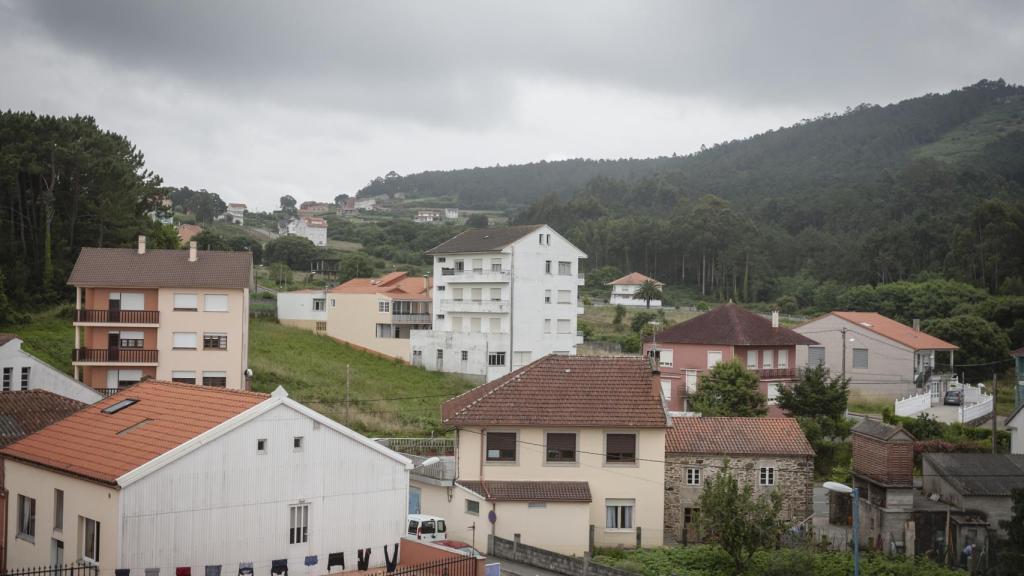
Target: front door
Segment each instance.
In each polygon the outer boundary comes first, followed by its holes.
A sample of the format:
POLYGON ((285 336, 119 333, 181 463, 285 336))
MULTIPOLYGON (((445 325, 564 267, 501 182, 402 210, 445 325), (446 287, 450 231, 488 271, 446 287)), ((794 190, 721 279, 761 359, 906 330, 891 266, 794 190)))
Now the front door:
POLYGON ((118 356, 120 344, 120 332, 110 332, 108 335, 108 361, 114 362, 118 360, 118 356))

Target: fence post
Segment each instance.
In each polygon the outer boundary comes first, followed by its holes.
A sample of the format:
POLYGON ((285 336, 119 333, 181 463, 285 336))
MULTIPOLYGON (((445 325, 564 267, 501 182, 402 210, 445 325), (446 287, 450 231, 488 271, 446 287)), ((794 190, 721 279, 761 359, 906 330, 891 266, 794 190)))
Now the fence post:
POLYGON ((636 548, 639 549, 642 547, 642 527, 638 526, 636 528, 636 548))
POLYGON ((513 550, 513 560, 519 560, 519 547, 521 539, 521 535, 518 533, 514 533, 513 550))
POLYGON ((594 553, 595 541, 595 525, 591 524, 589 527, 589 553, 592 554, 594 553))
POLYGON ((590 552, 585 552, 583 555, 583 562, 582 564, 583 568, 582 572, 582 576, 588 576, 590 571, 590 556, 591 556, 590 552))

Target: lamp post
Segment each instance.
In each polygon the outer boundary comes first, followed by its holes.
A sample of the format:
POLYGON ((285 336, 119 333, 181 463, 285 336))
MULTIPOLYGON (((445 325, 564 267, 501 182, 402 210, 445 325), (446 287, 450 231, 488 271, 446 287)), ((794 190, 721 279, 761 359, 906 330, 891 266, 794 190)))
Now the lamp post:
POLYGON ((826 490, 842 494, 848 494, 852 495, 853 503, 853 554, 854 576, 859 576, 859 489, 850 487, 841 483, 828 481, 822 485, 826 490))

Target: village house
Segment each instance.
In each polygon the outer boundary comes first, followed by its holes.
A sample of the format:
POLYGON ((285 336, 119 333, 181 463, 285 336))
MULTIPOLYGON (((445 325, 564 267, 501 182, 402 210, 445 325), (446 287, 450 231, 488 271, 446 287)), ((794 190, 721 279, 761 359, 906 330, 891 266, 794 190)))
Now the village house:
POLYGON ((298 209, 299 216, 310 216, 330 213, 334 212, 336 207, 334 203, 329 203, 313 201, 306 201, 301 203, 298 209))
POLYGON ((356 204, 356 197, 345 197, 339 206, 339 213, 344 216, 350 216, 356 214, 358 211, 356 204))
POLYGON ((203 227, 193 224, 179 224, 176 228, 179 241, 182 245, 187 245, 194 237, 203 232, 203 227))
POLYGON ((309 330, 321 334, 325 334, 327 330, 327 288, 322 289, 304 289, 287 292, 278 292, 276 296, 277 304, 277 317, 280 324, 309 330))
POLYGON ((755 496, 778 490, 782 497, 781 519, 793 526, 812 515, 814 451, 794 418, 697 417, 674 417, 666 438, 665 489, 665 535, 677 543, 701 543, 700 512, 700 497, 704 483, 727 466, 741 486, 751 485, 755 496))
POLYGON ((853 487, 859 488, 860 504, 860 536, 862 545, 888 551, 903 552, 908 549, 913 553, 914 547, 912 540, 915 529, 907 522, 911 520, 915 501, 913 482, 914 437, 901 427, 888 424, 866 417, 852 428, 852 467, 853 487))
POLYGON ((99 574, 113 574, 116 568, 135 574, 209 573, 210 568, 228 575, 249 568, 256 574, 270 574, 272 569, 316 575, 356 568, 357 551, 370 550, 369 567, 384 565, 384 548, 393 549, 405 534, 410 460, 291 400, 281 387, 270 395, 149 380, 86 408, 3 449, 5 479, 11 505, 6 523, 7 569, 78 562, 97 565, 99 574), (344 554, 345 568, 339 567, 334 554, 344 554))
POLYGON ((418 210, 413 220, 417 223, 432 223, 441 221, 442 217, 440 212, 436 210, 418 210))
POLYGON ((240 225, 244 224, 244 216, 247 209, 247 205, 243 203, 228 203, 225 212, 222 216, 223 219, 232 224, 240 225))
POLYGON ((74 329, 74 378, 107 394, 140 381, 145 377, 236 389, 245 388, 248 364, 249 293, 252 282, 252 258, 250 252, 200 251, 192 241, 188 250, 147 250, 144 236, 140 236, 137 249, 109 248, 82 248, 68 282, 76 289, 74 329))
POLYGON ((0 373, 2 373, 2 392, 33 390, 45 391, 86 404, 91 404, 99 400, 102 396, 97 390, 74 379, 25 351, 22 347, 22 340, 13 334, 0 333, 0 373))
POLYGON ((963 539, 955 544, 961 548, 969 543, 980 544, 988 531, 1000 538, 1007 536, 1002 524, 1012 519, 1013 511, 1012 492, 1016 489, 1024 489, 1024 455, 973 453, 924 453, 922 460, 923 491, 927 494, 937 494, 940 502, 985 523, 983 527, 968 526, 964 532, 963 539))
POLYGON ((467 230, 426 252, 433 257, 433 329, 412 332, 412 363, 431 370, 460 373, 493 380, 548 354, 574 355, 582 336, 577 334, 577 316, 584 311, 577 303, 578 287, 584 283, 579 271, 579 262, 585 254, 545 224, 467 230))
POLYGON ((332 338, 381 355, 406 361, 410 360, 410 335, 413 330, 429 330, 431 326, 431 278, 411 275, 405 272, 395 271, 378 278, 354 278, 326 292, 327 304, 326 334, 332 338))
POLYGON ((800 350, 799 365, 825 365, 833 375, 845 375, 850 381, 850 391, 852 397, 894 400, 931 388, 932 396, 939 399, 945 393, 949 380, 940 376, 943 366, 937 362, 946 359, 951 368, 957 346, 921 331, 916 319, 913 328, 874 312, 833 311, 810 321, 793 330, 820 343, 800 350))
POLYGON ((302 237, 311 241, 315 245, 319 247, 323 247, 327 245, 327 240, 328 224, 324 218, 313 216, 301 216, 297 218, 292 218, 279 224, 279 235, 289 235, 302 237))
MULTIPOLYGON (((655 283, 659 290, 664 288, 665 284, 638 272, 634 272, 608 283, 608 285, 612 287, 609 299, 609 305, 638 306, 647 306, 647 301, 633 297, 644 283, 649 281, 655 283)), ((661 299, 652 299, 649 303, 650 307, 661 307, 662 303, 661 299)))
POLYGON ((507 540, 520 533, 523 543, 566 554, 583 554, 593 546, 660 546, 663 542, 665 432, 670 423, 661 400, 658 376, 641 357, 584 357, 548 355, 516 371, 445 402, 442 409, 442 423, 456 428, 456 477, 439 470, 437 483, 421 481, 413 485, 420 491, 422 513, 445 516, 451 538, 468 541, 486 529, 507 540))
MULTIPOLYGON (((647 338, 643 346, 645 356, 653 357, 660 367, 663 393, 672 412, 690 413, 688 396, 697 390, 701 374, 709 370, 719 363, 735 359, 759 376, 761 393, 766 396, 768 403, 773 406, 779 387, 791 384, 799 378, 796 361, 797 350, 818 343, 780 325, 777 313, 773 313, 770 320, 730 302, 698 316, 658 332, 654 338, 647 338)), ((770 407, 773 415, 782 415, 777 409, 770 407)))

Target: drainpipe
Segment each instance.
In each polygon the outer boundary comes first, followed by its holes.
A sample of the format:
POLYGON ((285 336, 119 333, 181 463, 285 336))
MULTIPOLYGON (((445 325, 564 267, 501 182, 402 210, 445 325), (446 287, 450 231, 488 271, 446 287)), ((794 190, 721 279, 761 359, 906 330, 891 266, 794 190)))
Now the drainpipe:
POLYGON ((510 271, 509 294, 509 333, 510 337, 509 342, 509 350, 507 362, 509 374, 513 371, 514 349, 514 280, 515 276, 514 271, 514 243, 510 247, 510 271))

